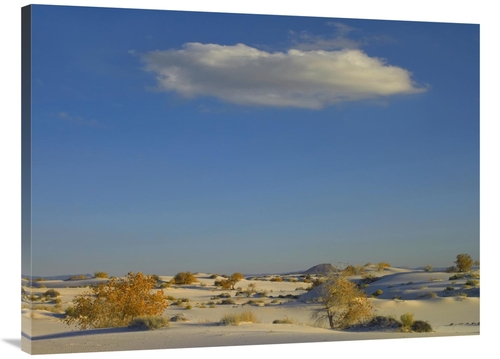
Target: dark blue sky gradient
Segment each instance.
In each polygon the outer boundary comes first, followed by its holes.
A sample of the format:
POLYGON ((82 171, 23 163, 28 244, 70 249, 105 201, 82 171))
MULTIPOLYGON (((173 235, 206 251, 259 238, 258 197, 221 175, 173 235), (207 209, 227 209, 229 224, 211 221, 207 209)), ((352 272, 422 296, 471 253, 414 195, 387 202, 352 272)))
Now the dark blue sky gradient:
POLYGON ((181 270, 256 273, 301 270, 323 262, 347 262, 355 264, 384 261, 401 266, 450 266, 458 253, 469 253, 476 259, 479 255, 479 29, 477 25, 196 13, 33 6, 33 275, 52 275, 103 270, 118 276, 133 271, 171 275, 181 270), (174 93, 158 91, 154 74, 144 71, 140 55, 155 50, 179 49, 187 42, 233 45, 240 43, 269 52, 286 51, 300 42, 300 32, 326 39, 334 37, 337 31, 332 22, 355 28, 344 37, 356 42, 368 56, 382 58, 390 65, 406 69, 425 92, 373 100, 342 103, 317 110, 240 105, 205 96, 184 98, 174 93))

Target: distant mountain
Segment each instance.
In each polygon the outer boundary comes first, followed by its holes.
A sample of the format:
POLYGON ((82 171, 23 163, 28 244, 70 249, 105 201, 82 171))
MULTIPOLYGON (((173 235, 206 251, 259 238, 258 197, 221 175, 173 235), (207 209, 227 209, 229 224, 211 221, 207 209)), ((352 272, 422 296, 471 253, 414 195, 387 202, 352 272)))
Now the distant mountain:
POLYGON ((321 275, 326 274, 333 270, 334 268, 335 267, 331 264, 329 263, 325 263, 323 264, 319 264, 312 267, 302 272, 304 274, 317 274, 321 275))

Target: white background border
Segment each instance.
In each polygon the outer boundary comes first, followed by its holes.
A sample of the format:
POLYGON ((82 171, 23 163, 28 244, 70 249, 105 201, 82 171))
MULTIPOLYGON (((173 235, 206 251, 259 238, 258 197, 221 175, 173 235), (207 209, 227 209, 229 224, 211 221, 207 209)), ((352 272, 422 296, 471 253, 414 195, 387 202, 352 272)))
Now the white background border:
MULTIPOLYGON (((442 338, 409 339, 279 345, 227 347, 119 352, 65 354, 53 356, 59 358, 134 358, 141 355, 146 355, 151 358, 177 357, 188 358, 202 356, 207 359, 233 357, 242 358, 275 357, 282 359, 308 357, 312 355, 325 356, 345 356, 351 358, 381 358, 398 356, 403 358, 468 357, 491 357, 487 353, 497 336, 500 323, 499 310, 494 307, 498 294, 499 278, 495 278, 499 271, 494 264, 497 246, 499 218, 497 207, 499 200, 497 186, 500 182, 498 172, 498 124, 500 118, 495 101, 499 92, 496 88, 499 81, 497 48, 499 43, 498 13, 493 1, 422 1, 356 0, 341 3, 321 0, 291 1, 254 0, 250 2, 211 0, 155 1, 113 0, 89 1, 66 0, 62 1, 34 2, 40 4, 203 11, 373 19, 473 23, 480 24, 481 40, 481 259, 482 268, 481 309, 481 334, 477 336, 442 338)), ((0 355, 5 358, 27 357, 14 343, 21 338, 19 285, 20 281, 21 169, 21 7, 32 3, 21 1, 2 1, 0 12, 1 90, 0 145, 0 207, 1 279, 0 355)))

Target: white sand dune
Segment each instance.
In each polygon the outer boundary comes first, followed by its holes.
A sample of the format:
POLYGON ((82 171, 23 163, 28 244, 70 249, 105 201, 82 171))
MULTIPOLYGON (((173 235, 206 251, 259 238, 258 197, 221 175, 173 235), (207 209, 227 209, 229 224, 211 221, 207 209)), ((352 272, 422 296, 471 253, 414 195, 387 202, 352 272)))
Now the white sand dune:
MULTIPOLYGON (((463 335, 478 335, 480 331, 479 291, 478 286, 470 287, 465 286, 466 279, 450 280, 451 273, 429 272, 397 268, 388 268, 382 272, 372 272, 382 278, 366 286, 365 291, 370 294, 378 290, 383 292, 376 298, 371 298, 375 315, 399 317, 410 311, 416 319, 427 321, 433 328, 433 333, 404 333, 379 330, 337 331, 317 324, 311 318, 312 311, 320 305, 313 301, 315 290, 305 291, 310 284, 301 282, 300 274, 284 276, 284 280, 280 282, 270 280, 273 276, 243 279, 235 286, 245 290, 250 283, 255 285, 256 293, 249 297, 243 294, 237 295, 237 290, 222 290, 214 287, 214 281, 208 273, 197 273, 199 282, 191 285, 175 286, 163 289, 165 294, 172 297, 189 299, 190 309, 183 305, 170 305, 162 315, 169 319, 181 313, 187 321, 183 322, 171 322, 170 326, 153 331, 137 331, 126 328, 80 330, 73 326, 67 326, 61 320, 63 315, 46 310, 25 308, 22 312, 23 332, 22 343, 24 350, 36 354, 152 349, 186 348, 267 344, 320 342, 400 338, 441 337, 463 335), (250 310, 258 319, 258 323, 241 323, 237 326, 219 325, 224 314, 236 313, 250 310), (216 296, 227 292, 234 303, 220 305, 221 299, 216 296), (290 319, 291 324, 273 324, 274 319, 290 319), (464 293, 473 294, 465 298, 464 293), (434 298, 428 293, 435 293, 434 298)), ((34 294, 41 294, 52 287, 60 292, 63 308, 69 307, 74 297, 88 290, 85 286, 102 280, 87 280, 81 281, 43 281, 44 288, 32 288, 34 294)), ((161 280, 170 281, 171 276, 161 276, 161 280)))

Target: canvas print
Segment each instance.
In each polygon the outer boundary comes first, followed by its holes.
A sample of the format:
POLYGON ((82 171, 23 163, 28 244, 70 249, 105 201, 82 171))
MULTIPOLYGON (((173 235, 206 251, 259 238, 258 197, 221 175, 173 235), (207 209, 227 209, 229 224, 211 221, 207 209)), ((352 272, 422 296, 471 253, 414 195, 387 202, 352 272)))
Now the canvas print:
POLYGON ((479 24, 422 22, 41 5, 23 7, 22 142, 22 350, 32 354, 47 354, 319 342, 480 335, 479 185, 479 24))

